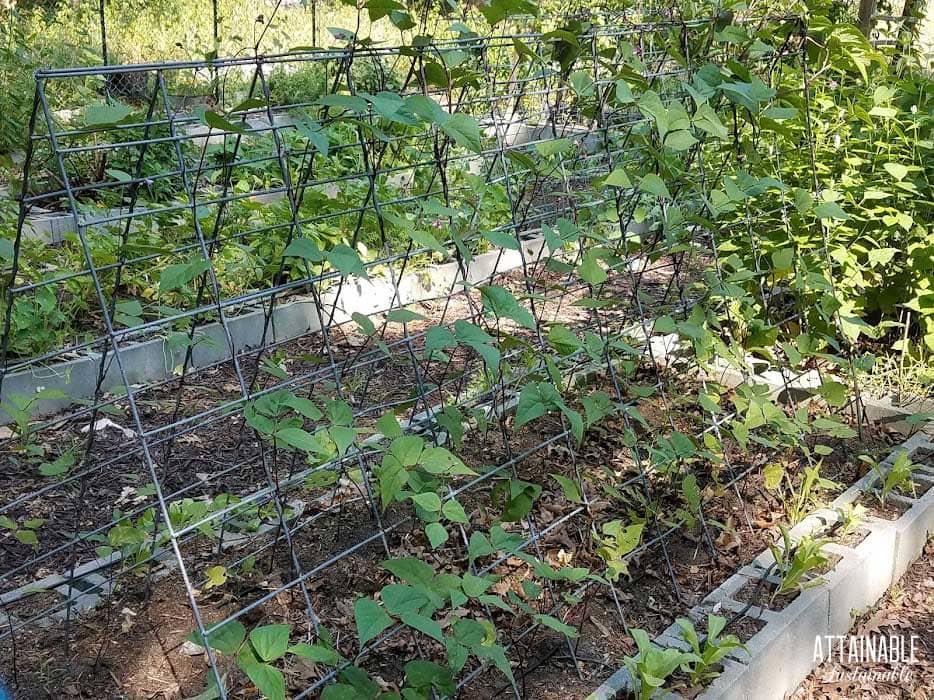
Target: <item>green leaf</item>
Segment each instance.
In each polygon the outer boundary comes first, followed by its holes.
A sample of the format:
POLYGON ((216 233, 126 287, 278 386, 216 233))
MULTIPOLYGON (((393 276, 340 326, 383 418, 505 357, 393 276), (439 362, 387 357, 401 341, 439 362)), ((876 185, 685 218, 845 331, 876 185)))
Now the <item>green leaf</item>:
POLYGON ((883 167, 892 177, 899 181, 903 180, 907 176, 909 171, 908 167, 900 163, 886 162, 883 167))
POLYGON ((414 466, 419 460, 424 449, 424 440, 417 436, 408 435, 406 436, 401 436, 393 440, 390 446, 390 455, 399 461, 400 464, 406 467, 414 466))
POLYGON ((548 157, 566 152, 573 147, 574 143, 571 139, 565 138, 558 138, 534 144, 537 151, 542 157, 548 157))
POLYGON ((396 309, 389 312, 386 318, 387 322, 404 323, 410 323, 414 321, 427 319, 424 315, 415 312, 408 309, 396 309))
POLYGON ((409 13, 398 10, 395 10, 390 13, 390 20, 399 30, 404 31, 411 29, 417 26, 416 22, 411 17, 409 13))
POLYGON ((326 407, 327 418, 333 425, 350 426, 353 424, 353 412, 351 408, 345 401, 338 399, 329 400, 326 407))
POLYGON ((320 409, 310 399, 296 396, 290 393, 286 393, 282 400, 282 405, 287 406, 308 419, 315 421, 319 420, 323 415, 320 409))
POLYGON ((267 700, 285 700, 285 684, 283 675, 279 670, 266 663, 241 663, 240 666, 252 682, 267 700))
POLYGON ((668 148, 678 151, 687 150, 697 143, 697 139, 687 130, 676 130, 668 134, 665 138, 664 145, 668 148))
POLYGON ((163 293, 177 289, 186 285, 200 275, 204 273, 210 268, 210 263, 206 260, 202 259, 198 259, 190 262, 170 265, 163 270, 160 276, 159 292, 163 293))
POLYGON ((20 529, 13 533, 15 538, 23 544, 36 547, 38 546, 38 538, 36 534, 33 530, 25 529, 20 529))
POLYGON ((582 344, 579 338, 565 326, 558 324, 551 327, 548 334, 548 342, 561 356, 567 356, 572 354, 582 348, 582 344))
POLYGON ((516 410, 514 426, 517 430, 526 424, 544 415, 547 411, 548 407, 543 399, 541 390, 539 384, 530 383, 526 385, 522 388, 516 410))
POLYGON ((355 275, 360 277, 367 278, 366 270, 356 251, 344 244, 339 244, 325 253, 328 261, 340 272, 342 277, 346 277, 350 275, 355 275))
POLYGON ((666 199, 671 199, 671 195, 664 181, 656 174, 651 173, 644 176, 641 180, 639 185, 639 189, 646 193, 654 195, 666 199))
POLYGON ((618 102, 623 105, 631 104, 636 101, 629 84, 624 79, 616 80, 615 87, 615 97, 618 102))
POLYGON ((392 624, 392 620, 377 602, 369 598, 358 598, 354 605, 354 616, 361 650, 367 642, 375 638, 392 624))
POLYGON ((368 10, 370 21, 375 21, 390 15, 394 11, 404 10, 406 7, 395 0, 368 0, 363 6, 368 10))
POLYGON ((476 576, 467 572, 463 578, 463 589, 465 594, 471 598, 477 598, 485 593, 495 581, 487 578, 476 576))
POLYGON ((330 139, 326 130, 322 129, 320 124, 313 120, 309 119, 302 119, 295 122, 295 128, 297 132, 311 143, 322 158, 326 158, 330 151, 330 139))
POLYGON ((454 697, 457 692, 453 679, 453 675, 450 668, 432 662, 421 660, 409 661, 405 666, 405 675, 409 685, 417 689, 425 690, 436 689, 443 697, 454 697))
POLYGON ((553 473, 550 475, 560 486, 566 499, 571 502, 580 504, 584 502, 579 485, 573 480, 559 474, 553 473))
POLYGON ((273 435, 277 442, 282 443, 290 447, 306 452, 320 452, 322 446, 320 441, 306 431, 300 428, 286 427, 278 430, 273 435))
POLYGON ((656 319, 653 329, 653 332, 659 334, 669 334, 677 331, 677 325, 670 315, 663 315, 656 319))
POLYGON ((125 123, 129 121, 135 110, 128 106, 118 102, 108 104, 101 103, 89 105, 86 109, 84 114, 85 122, 89 127, 100 127, 117 125, 125 123))
POLYGON ((727 128, 723 125, 714 109, 708 104, 704 103, 698 107, 693 118, 693 122, 694 126, 702 130, 715 138, 722 139, 726 139, 729 134, 727 128))
POLYGON ((441 509, 441 500, 437 493, 433 492, 426 492, 415 494, 411 497, 413 502, 421 508, 430 512, 439 512, 441 509))
POLYGON ((700 507, 701 503, 701 497, 697 482, 697 476, 692 473, 685 476, 682 482, 682 492, 687 503, 693 511, 697 511, 700 507))
MULTIPOLYGON (((208 646, 226 656, 235 656, 246 638, 246 628, 237 620, 231 620, 209 634, 208 639, 208 646)), ((200 632, 195 631, 186 636, 186 640, 194 643, 200 646, 204 646, 204 641, 200 632)))
POLYGON ((468 546, 468 558, 471 564, 477 559, 491 554, 495 551, 487 538, 481 532, 472 532, 468 546))
POLYGON ((75 464, 75 456, 73 451, 69 450, 61 455, 53 461, 40 464, 39 469, 40 474, 48 477, 55 476, 59 476, 68 472, 71 467, 75 464))
POLYGON ((353 112, 363 112, 368 110, 368 103, 363 98, 355 96, 347 95, 331 94, 323 96, 316 101, 317 104, 329 107, 341 108, 353 112))
POLYGON ((848 390, 845 384, 831 380, 825 378, 818 391, 818 392, 827 402, 830 407, 841 408, 847 401, 847 396, 848 390))
POLYGON ((934 420, 934 413, 918 412, 919 413, 914 413, 906 418, 905 421, 908 425, 916 425, 930 420, 934 420))
POLYGON ((416 612, 430 602, 427 596, 412 586, 401 584, 389 584, 380 591, 381 598, 388 611, 394 615, 400 615, 409 612, 416 612))
POLYGON ((849 220, 851 217, 844 211, 840 205, 835 202, 825 201, 818 204, 814 209, 814 213, 818 218, 823 219, 849 220))
POLYGON ((408 613, 403 613, 400 617, 401 621, 408 626, 421 632, 438 641, 444 641, 441 625, 437 622, 429 618, 414 612, 408 613))
POLYGON ((594 81, 592 75, 586 71, 575 71, 569 75, 568 80, 577 96, 582 97, 588 97, 594 94, 594 81))
POLYGON ((764 484, 767 489, 773 491, 779 488, 785 476, 785 468, 779 463, 769 463, 763 470, 764 484))
POLYGON ((213 129, 221 131, 242 134, 250 134, 250 129, 244 124, 235 124, 213 111, 207 110, 201 114, 201 122, 213 129))
POLYGON ((205 575, 208 580, 205 589, 209 589, 218 586, 222 585, 228 581, 228 572, 226 567, 222 566, 213 566, 207 568, 205 571, 205 575))
POLYGON ((772 253, 771 257, 772 261, 772 265, 775 270, 783 271, 790 270, 793 265, 795 251, 791 248, 783 248, 772 253))
POLYGON ((497 669, 501 671, 511 682, 514 682, 514 677, 503 647, 499 645, 479 645, 473 648, 474 653, 479 657, 491 661, 497 669))
POLYGON ((353 443, 357 436, 356 430, 350 427, 335 425, 328 428, 328 433, 337 448, 339 457, 343 457, 346 453, 348 449, 353 443))
POLYGON ((387 560, 381 563, 382 567, 389 571, 398 578, 409 583, 417 585, 429 585, 434 576, 434 569, 428 564, 418 559, 407 557, 387 560))
POLYGON ((311 262, 320 262, 325 260, 325 255, 314 240, 309 238, 297 238, 292 240, 283 253, 283 257, 298 257, 311 262))
POLYGON ((402 429, 394 413, 390 411, 385 414, 376 422, 375 427, 381 434, 390 439, 394 439, 403 435, 402 429))
POLYGON ((478 154, 482 153, 482 146, 479 128, 476 122, 471 116, 461 113, 456 113, 439 125, 441 130, 450 137, 459 145, 478 154))
POLYGON ((727 82, 721 83, 720 87, 729 99, 737 104, 746 108, 754 114, 758 112, 760 104, 771 100, 775 95, 775 89, 768 87, 759 77, 753 76, 751 83, 739 82, 727 82))
POLYGON ((289 648, 288 653, 316 663, 321 663, 330 666, 336 666, 340 663, 341 658, 337 651, 317 643, 316 644, 300 643, 289 648))
POLYGON ((442 524, 436 522, 426 525, 425 532, 433 549, 436 549, 447 541, 449 537, 448 532, 442 524))
POLYGON ((496 340, 476 325, 459 318, 454 324, 454 330, 456 339, 468 346, 480 355, 490 370, 497 370, 501 357, 499 349, 495 346, 496 340))
POLYGON ((535 320, 529 311, 521 306, 511 292, 502 286, 480 286, 480 291, 484 302, 484 306, 500 318, 508 318, 531 330, 536 330, 535 320))
POLYGON ((365 335, 370 336, 374 335, 376 332, 376 328, 371 319, 367 316, 358 312, 354 312, 351 317, 365 335))
POLYGON ((538 622, 560 633, 569 638, 576 638, 578 634, 576 629, 562 622, 553 616, 542 614, 536 614, 534 617, 538 622))
POLYGON ((290 633, 290 626, 286 624, 276 624, 255 628, 250 633, 250 642, 260 658, 264 661, 273 661, 284 655, 288 645, 290 633))
POLYGON ((618 187, 626 189, 632 187, 632 183, 626 171, 622 168, 617 168, 604 179, 604 185, 609 186, 618 187))
POLYGON ((430 233, 414 229, 404 231, 413 241, 417 246, 435 251, 443 256, 447 256, 447 249, 430 233))
POLYGON ((120 182, 128 182, 132 180, 132 176, 124 171, 111 168, 105 170, 106 174, 120 182))
POLYGON ((580 277, 586 282, 591 285, 600 285, 608 279, 608 275, 598 262, 599 256, 595 255, 593 251, 589 250, 584 253, 582 261, 577 270, 580 277))
POLYGON ((482 235, 494 245, 505 249, 516 250, 520 250, 520 243, 516 236, 500 231, 492 230, 483 232, 482 235))
POLYGON ((495 25, 512 16, 528 14, 535 16, 539 14, 538 5, 528 0, 490 0, 490 2, 486 3, 480 7, 480 11, 484 16, 490 25, 495 25))
POLYGON ((452 498, 452 499, 445 501, 442 507, 442 515, 452 522, 464 524, 468 524, 469 522, 467 515, 463 507, 457 500, 452 498))

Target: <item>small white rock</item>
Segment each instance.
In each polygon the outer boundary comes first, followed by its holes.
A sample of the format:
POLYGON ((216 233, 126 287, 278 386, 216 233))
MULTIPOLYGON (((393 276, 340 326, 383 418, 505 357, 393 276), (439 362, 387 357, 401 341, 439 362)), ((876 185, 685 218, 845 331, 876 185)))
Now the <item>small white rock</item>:
POLYGON ((204 654, 204 648, 197 644, 189 640, 187 640, 180 646, 179 651, 182 655, 189 656, 198 656, 204 654))

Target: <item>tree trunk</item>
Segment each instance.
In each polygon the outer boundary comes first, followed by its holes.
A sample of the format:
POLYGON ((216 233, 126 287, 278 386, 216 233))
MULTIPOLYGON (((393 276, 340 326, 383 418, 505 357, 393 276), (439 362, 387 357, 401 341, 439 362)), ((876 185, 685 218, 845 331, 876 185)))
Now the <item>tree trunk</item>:
POLYGON ((872 27, 872 20, 875 10, 876 0, 860 0, 858 14, 859 27, 861 31, 868 40, 872 27))

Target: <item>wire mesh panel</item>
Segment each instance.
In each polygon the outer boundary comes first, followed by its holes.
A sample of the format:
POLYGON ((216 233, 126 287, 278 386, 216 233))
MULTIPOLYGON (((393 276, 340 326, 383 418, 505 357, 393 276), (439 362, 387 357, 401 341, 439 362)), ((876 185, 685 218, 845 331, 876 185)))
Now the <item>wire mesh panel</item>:
POLYGON ((718 334, 699 300, 740 312, 742 304, 766 307, 766 325, 736 319, 732 330, 751 335, 807 326, 809 292, 782 293, 789 218, 802 214, 789 189, 813 190, 806 130, 783 125, 806 106, 797 18, 728 25, 719 19, 629 25, 572 20, 553 32, 483 38, 464 29, 452 40, 398 48, 363 45, 245 58, 42 71, 37 86, 19 228, 7 277, 1 396, 10 435, 3 448, 2 630, 6 672, 27 694, 42 686, 87 688, 97 697, 191 697, 237 697, 252 684, 266 695, 368 697, 405 686, 413 694, 548 697, 555 667, 578 677, 594 655, 581 646, 598 624, 623 630, 647 603, 627 592, 629 566, 647 566, 675 601, 685 583, 669 552, 693 543, 718 557, 705 514, 709 500, 730 501, 742 518, 744 476, 762 463, 736 460, 723 433, 748 439, 755 389, 721 408, 719 383, 694 372, 711 358, 698 348, 718 334), (68 100, 99 81, 111 87, 98 103, 75 111, 68 100), (59 241, 36 233, 38 214, 62 218, 59 241), (743 255, 763 266, 759 276, 736 272, 743 255), (801 163, 799 183, 781 181, 788 160, 801 163), (771 128, 761 129, 746 116, 765 112, 771 128), (665 500, 684 501, 679 511, 662 511, 665 500), (697 343, 674 347, 673 331, 697 343))

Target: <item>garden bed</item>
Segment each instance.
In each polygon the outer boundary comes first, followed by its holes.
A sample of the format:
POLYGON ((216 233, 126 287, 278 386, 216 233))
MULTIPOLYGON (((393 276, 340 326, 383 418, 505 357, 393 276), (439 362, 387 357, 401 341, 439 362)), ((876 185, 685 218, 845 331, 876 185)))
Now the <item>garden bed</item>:
MULTIPOLYGON (((738 492, 728 488, 704 505, 707 521, 726 523, 727 529, 715 533, 715 557, 710 554, 701 529, 677 530, 630 562, 631 581, 623 575, 612 596, 604 586, 588 586, 581 602, 568 607, 560 619, 578 629, 581 637, 570 641, 582 677, 571 681, 572 655, 565 638, 542 628, 516 639, 516 657, 526 661, 514 671, 526 697, 554 698, 581 695, 611 673, 614 661, 633 650, 626 635, 627 625, 660 634, 679 614, 684 614, 774 537, 775 498, 763 487, 759 470, 772 455, 744 456, 734 449, 728 456, 734 470, 753 470, 738 492)), ((119 575, 117 593, 104 598, 99 608, 72 620, 74 655, 69 667, 30 670, 28 648, 42 649, 61 640, 61 627, 18 641, 18 672, 41 686, 43 676, 67 687, 93 688, 94 697, 147 697, 176 683, 182 694, 199 692, 204 676, 203 660, 188 645, 182 653, 184 638, 195 626, 190 614, 183 616, 177 570, 148 582, 145 569, 119 575), (167 664, 174 669, 172 682, 146 682, 147 676, 164 679, 167 664), (122 657, 128 643, 151 651, 122 657), (88 670, 99 648, 101 665, 94 674, 88 670), (149 604, 142 607, 148 587, 149 604)), ((356 594, 377 592, 371 563, 383 554, 383 546, 359 491, 347 481, 332 491, 331 503, 318 505, 320 490, 289 492, 289 496, 309 503, 292 530, 292 549, 306 571, 325 562, 329 551, 366 543, 319 576, 309 578, 307 588, 319 620, 340 640, 353 638, 352 598, 356 594)), ((532 518, 548 531, 539 542, 544 561, 600 568, 583 511, 565 520, 578 509, 558 492, 543 495, 532 518)), ((255 568, 231 576, 231 583, 208 591, 196 585, 206 624, 224 617, 227 601, 280 588, 292 563, 282 542, 256 557, 255 568)), ((629 481, 638 470, 621 439, 623 425, 610 422, 595 430, 580 449, 576 464, 595 498, 604 488, 629 481)), ((543 420, 511 438, 508 451, 496 440, 465 440, 462 459, 480 472, 484 465, 500 464, 561 432, 560 421, 543 420)), ((391 533, 388 543, 394 557, 407 556, 454 562, 463 556, 463 544, 450 543, 434 553, 409 519, 391 511, 384 514, 383 528, 391 533)), ((304 613, 303 596, 294 586, 259 607, 247 617, 255 624, 298 620, 304 613)), ((414 648, 409 635, 405 634, 367 659, 366 669, 391 683, 414 648)), ((518 478, 557 472, 573 478, 561 440, 517 465, 518 478)), ((220 560, 208 542, 194 541, 184 547, 193 574, 221 561, 227 564, 238 558, 236 548, 220 560)), ((590 514, 598 523, 618 517, 639 502, 638 490, 621 501, 596 498, 590 514)), ((827 464, 828 473, 841 480, 854 477, 855 448, 841 444, 827 464)), ((530 573, 524 561, 508 559, 494 568, 507 590, 522 591, 520 584, 530 573)), ((465 691, 492 698, 504 692, 502 675, 489 670, 468 684, 465 691)), ((461 500, 474 525, 483 526, 488 489, 473 489, 461 500)), ((679 495, 651 477, 661 513, 682 505, 679 495)), ((647 404, 643 413, 654 427, 663 427, 667 414, 647 404)), ((317 672, 300 664, 292 670, 296 682, 307 683, 317 672)), ((699 425, 689 411, 674 413, 681 429, 699 425)), ((495 620, 510 638, 508 618, 495 620)))

